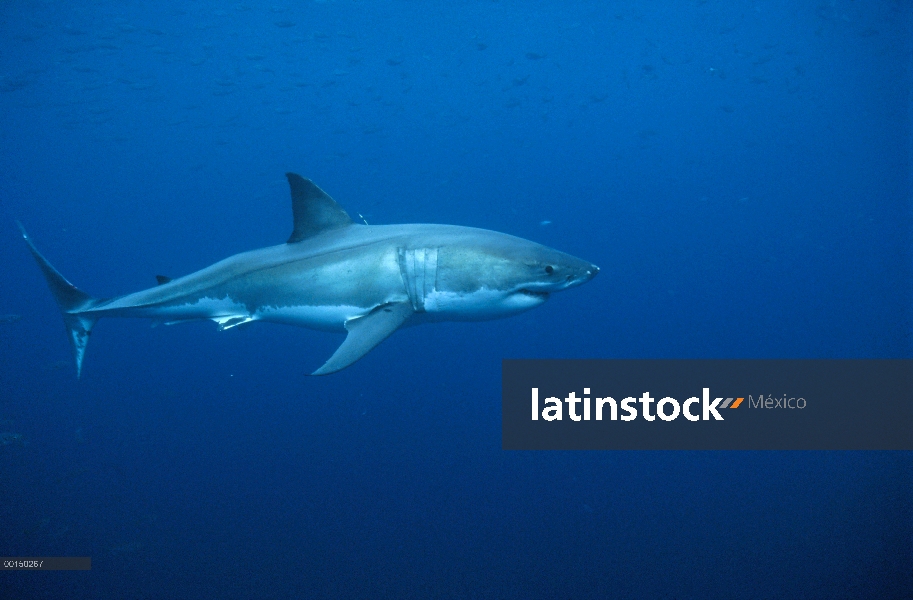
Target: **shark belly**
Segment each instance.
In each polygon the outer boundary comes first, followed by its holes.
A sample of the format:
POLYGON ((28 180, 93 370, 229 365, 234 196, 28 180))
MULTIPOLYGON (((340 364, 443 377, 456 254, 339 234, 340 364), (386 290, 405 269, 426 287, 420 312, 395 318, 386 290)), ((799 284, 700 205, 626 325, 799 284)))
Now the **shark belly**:
POLYGON ((370 312, 371 308, 353 305, 314 305, 302 304, 295 306, 285 306, 277 307, 269 306, 261 308, 254 313, 252 320, 256 320, 298 326, 318 330, 345 333, 345 323, 352 319, 359 318, 370 312))
MULTIPOLYGON (((345 332, 347 322, 365 315, 384 303, 409 302, 400 272, 395 248, 370 244, 325 254, 286 257, 282 260, 264 261, 260 255, 239 255, 222 263, 159 287, 118 298, 95 307, 92 311, 104 316, 143 317, 171 323, 200 319, 213 319, 224 329, 256 320, 294 325, 319 330, 345 332)), ((265 250, 276 253, 287 252, 286 247, 265 250)))
POLYGON ((452 292, 435 290, 425 298, 426 321, 482 321, 502 318, 518 314, 539 306, 546 301, 547 297, 521 294, 507 294, 502 291, 482 288, 472 292, 452 292))

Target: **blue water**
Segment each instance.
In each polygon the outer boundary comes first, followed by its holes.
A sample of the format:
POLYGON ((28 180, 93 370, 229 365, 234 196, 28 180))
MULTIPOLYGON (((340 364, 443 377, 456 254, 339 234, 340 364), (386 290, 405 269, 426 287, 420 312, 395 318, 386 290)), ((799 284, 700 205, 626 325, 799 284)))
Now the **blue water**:
POLYGON ((22 435, 0 449, 0 555, 93 557, 91 572, 0 573, 1 598, 909 598, 913 593, 913 458, 910 453, 747 452, 508 452, 500 450, 500 360, 507 357, 912 357, 913 353, 913 209, 911 205, 913 7, 903 1, 647 2, 31 2, 12 0, 0 6, 0 314, 0 350, 0 430, 22 435), (151 329, 146 321, 103 320, 95 330, 78 382, 57 308, 13 223, 20 219, 50 261, 80 288, 102 298, 150 287, 156 274, 179 277, 239 251, 282 243, 292 230, 285 171, 300 172, 370 223, 437 222, 495 229, 544 243, 600 265, 598 278, 520 316, 496 322, 428 325, 399 331, 356 365, 332 377, 308 378, 342 340, 338 335, 262 323, 221 333, 209 322, 151 329))

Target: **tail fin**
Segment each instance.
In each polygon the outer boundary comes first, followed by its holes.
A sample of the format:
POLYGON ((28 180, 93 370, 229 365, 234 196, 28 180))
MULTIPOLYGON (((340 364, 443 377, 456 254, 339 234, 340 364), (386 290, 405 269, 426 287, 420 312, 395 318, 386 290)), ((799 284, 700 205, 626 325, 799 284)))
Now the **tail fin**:
POLYGON ((61 310, 72 348, 77 370, 77 378, 81 375, 82 364, 89 337, 92 328, 100 317, 95 314, 86 314, 82 311, 89 310, 101 302, 80 290, 68 281, 45 259, 32 242, 21 223, 17 223, 32 254, 43 273, 50 289, 61 310))

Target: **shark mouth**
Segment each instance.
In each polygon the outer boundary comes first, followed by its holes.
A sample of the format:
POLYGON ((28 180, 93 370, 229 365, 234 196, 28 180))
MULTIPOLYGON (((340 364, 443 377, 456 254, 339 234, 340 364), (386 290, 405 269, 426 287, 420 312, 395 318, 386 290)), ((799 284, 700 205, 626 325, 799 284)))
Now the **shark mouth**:
POLYGON ((520 289, 518 293, 543 300, 543 301, 548 299, 551 294, 548 292, 542 291, 538 291, 526 289, 520 289))

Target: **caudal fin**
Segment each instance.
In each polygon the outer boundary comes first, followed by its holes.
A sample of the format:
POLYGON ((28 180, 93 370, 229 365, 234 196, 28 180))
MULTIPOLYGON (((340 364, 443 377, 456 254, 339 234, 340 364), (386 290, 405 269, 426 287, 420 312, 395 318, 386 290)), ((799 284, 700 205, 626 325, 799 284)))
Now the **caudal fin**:
POLYGON ((29 237, 21 223, 17 222, 24 239, 37 263, 44 275, 51 291, 60 308, 71 344, 77 370, 77 378, 81 375, 82 364, 88 341, 92 328, 99 318, 98 314, 84 313, 102 302, 77 288, 63 277, 44 257, 37 249, 29 237))

